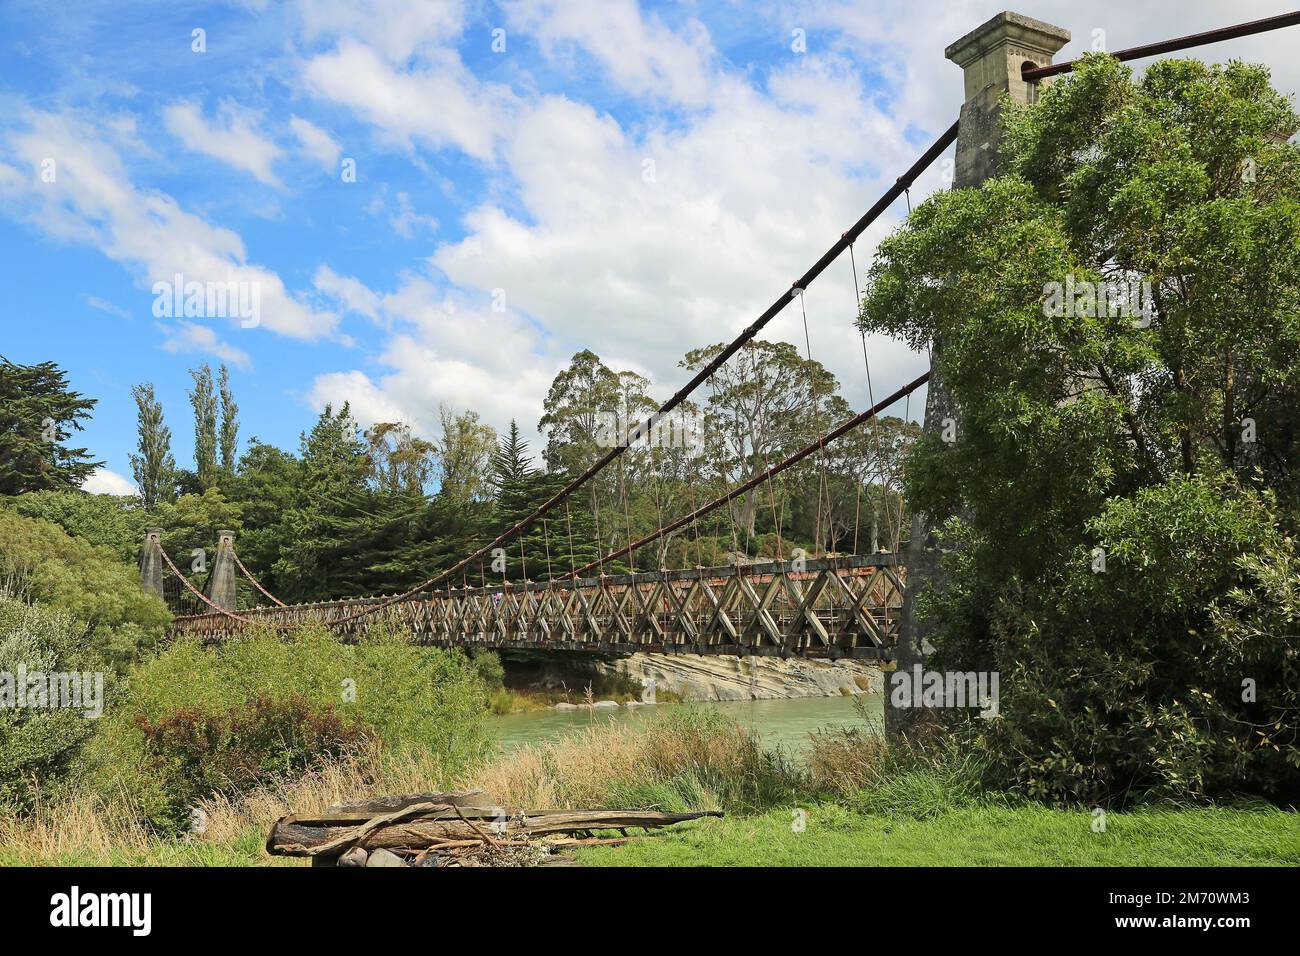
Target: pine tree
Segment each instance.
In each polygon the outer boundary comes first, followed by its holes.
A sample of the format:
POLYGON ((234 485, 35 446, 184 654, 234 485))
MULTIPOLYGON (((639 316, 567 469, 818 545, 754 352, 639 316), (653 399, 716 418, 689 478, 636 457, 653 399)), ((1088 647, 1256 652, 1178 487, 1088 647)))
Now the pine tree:
POLYGON ((508 435, 500 441, 497 449, 491 457, 490 466, 494 483, 499 491, 510 482, 517 482, 533 470, 531 466, 532 458, 526 454, 528 445, 521 437, 516 421, 512 418, 508 435))
POLYGON ((71 430, 82 430, 81 420, 88 419, 96 402, 68 388, 65 372, 51 361, 30 366, 18 365, 0 355, 0 494, 15 495, 28 491, 77 488, 102 462, 90 461, 86 448, 66 449, 62 443, 70 436, 71 430))
POLYGON ((156 400, 153 384, 143 384, 132 387, 132 394, 138 409, 138 453, 130 456, 132 472, 145 508, 152 509, 160 502, 169 501, 174 497, 176 464, 170 449, 171 431, 164 423, 162 405, 156 400))
POLYGON ((238 434, 238 406, 235 401, 230 387, 228 370, 224 362, 219 370, 220 421, 219 442, 221 469, 223 475, 231 477, 234 473, 237 456, 238 434))
POLYGON ((194 449, 195 469, 200 487, 205 490, 216 486, 218 474, 217 463, 218 440, 217 435, 218 402, 210 367, 206 363, 196 370, 189 370, 194 382, 194 389, 188 393, 195 417, 195 436, 194 449))

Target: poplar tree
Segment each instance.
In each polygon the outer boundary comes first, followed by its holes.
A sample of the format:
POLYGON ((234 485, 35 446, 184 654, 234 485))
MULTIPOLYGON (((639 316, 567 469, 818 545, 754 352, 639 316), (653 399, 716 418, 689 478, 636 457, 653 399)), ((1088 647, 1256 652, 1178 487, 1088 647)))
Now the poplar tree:
POLYGON ((137 406, 137 445, 139 453, 130 455, 132 472, 145 508, 150 510, 160 503, 174 498, 176 464, 170 449, 171 431, 164 423, 162 406, 156 398, 154 387, 150 382, 132 387, 132 394, 137 406))

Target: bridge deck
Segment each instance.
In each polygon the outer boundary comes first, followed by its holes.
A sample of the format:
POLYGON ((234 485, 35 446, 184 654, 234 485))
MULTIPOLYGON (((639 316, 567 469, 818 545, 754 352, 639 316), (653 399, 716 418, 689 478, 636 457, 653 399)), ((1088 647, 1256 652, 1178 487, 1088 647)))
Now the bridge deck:
MULTIPOLYGON (((905 570, 897 555, 883 553, 869 556, 844 556, 805 561, 665 571, 558 581, 441 589, 408 597, 376 613, 335 625, 342 640, 355 640, 378 620, 407 631, 418 644, 503 649, 539 649, 615 653, 642 651, 717 654, 892 659, 904 592, 905 570)), ((337 622, 385 600, 378 597, 240 611, 240 616, 271 628, 337 622)), ((249 627, 243 622, 214 612, 175 618, 170 632, 217 643, 249 627)))

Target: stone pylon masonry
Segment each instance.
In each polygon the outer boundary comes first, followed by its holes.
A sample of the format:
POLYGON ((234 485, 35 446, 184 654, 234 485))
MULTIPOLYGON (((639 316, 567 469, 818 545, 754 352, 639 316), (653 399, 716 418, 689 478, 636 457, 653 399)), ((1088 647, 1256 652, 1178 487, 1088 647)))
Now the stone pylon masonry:
MULTIPOLYGON (((954 170, 954 188, 973 188, 999 173, 1000 103, 1004 94, 1021 103, 1033 103, 1039 86, 1021 79, 1022 65, 1046 66, 1071 37, 1069 31, 1016 13, 1002 12, 945 48, 945 56, 964 70, 964 103, 961 109, 954 170)), ((907 560, 908 575, 897 654, 897 669, 908 672, 916 663, 925 664, 930 626, 915 613, 917 597, 928 588, 943 586, 935 531, 948 516, 914 514, 907 560)), ((956 423, 956 440, 961 441, 961 414, 943 382, 943 342, 935 341, 931 349, 932 377, 929 383, 923 430, 928 434, 941 434, 946 418, 956 423)), ((917 709, 892 707, 887 679, 885 689, 885 729, 890 734, 905 732, 918 713, 917 709)))
POLYGON ((233 611, 237 609, 236 582, 236 569, 233 556, 233 531, 219 529, 217 551, 211 565, 207 584, 204 590, 205 595, 220 608, 233 611))
POLYGON ((141 550, 140 567, 143 588, 145 592, 163 598, 163 564, 161 542, 162 527, 151 527, 146 529, 146 536, 141 550))

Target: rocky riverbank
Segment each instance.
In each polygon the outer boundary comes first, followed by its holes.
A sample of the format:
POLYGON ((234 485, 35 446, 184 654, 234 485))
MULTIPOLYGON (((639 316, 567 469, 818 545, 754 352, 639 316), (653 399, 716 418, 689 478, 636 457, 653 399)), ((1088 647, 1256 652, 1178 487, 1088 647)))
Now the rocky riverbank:
POLYGON ((871 692, 880 693, 883 687, 883 676, 878 666, 855 660, 822 661, 796 658, 756 657, 743 658, 715 655, 637 653, 627 658, 596 664, 598 671, 630 680, 643 687, 642 701, 652 701, 659 692, 668 691, 674 698, 691 701, 719 701, 785 699, 844 696, 871 692))

